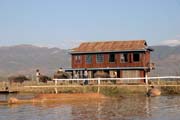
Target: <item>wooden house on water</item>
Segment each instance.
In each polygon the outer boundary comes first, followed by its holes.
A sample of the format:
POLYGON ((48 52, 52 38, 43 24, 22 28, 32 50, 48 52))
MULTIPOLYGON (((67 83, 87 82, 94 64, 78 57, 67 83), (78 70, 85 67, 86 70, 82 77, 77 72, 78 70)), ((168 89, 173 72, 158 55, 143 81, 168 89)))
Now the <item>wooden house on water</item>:
POLYGON ((114 41, 94 42, 87 42, 81 43, 79 47, 75 48, 70 52, 72 59, 72 68, 68 69, 64 69, 66 70, 64 71, 71 72, 73 77, 77 77, 77 73, 80 78, 83 77, 84 71, 87 70, 88 72, 88 77, 91 78, 96 77, 94 76, 97 71, 103 71, 110 75, 108 76, 111 77, 125 78, 138 77, 145 77, 145 74, 151 70, 152 66, 151 67, 150 55, 151 51, 153 51, 147 44, 145 40, 133 40, 129 41, 114 41))

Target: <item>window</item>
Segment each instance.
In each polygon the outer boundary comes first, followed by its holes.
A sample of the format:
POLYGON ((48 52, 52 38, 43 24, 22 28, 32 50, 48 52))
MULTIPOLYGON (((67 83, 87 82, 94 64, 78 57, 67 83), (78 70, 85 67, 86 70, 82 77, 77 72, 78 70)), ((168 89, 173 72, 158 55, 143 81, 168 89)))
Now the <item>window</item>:
POLYGON ((96 57, 96 62, 99 63, 103 63, 104 61, 104 55, 102 54, 97 54, 96 57))
POLYGON ((120 62, 123 63, 128 62, 128 53, 124 53, 120 54, 120 62))
POLYGON ((113 53, 109 54, 109 62, 115 62, 115 55, 116 54, 113 53))
POLYGON ((133 53, 133 61, 135 62, 139 62, 140 60, 140 54, 138 53, 133 53))
POLYGON ((81 63, 81 56, 80 55, 76 55, 75 58, 75 63, 81 63))
POLYGON ((92 55, 86 55, 86 62, 87 64, 91 64, 92 62, 92 55))

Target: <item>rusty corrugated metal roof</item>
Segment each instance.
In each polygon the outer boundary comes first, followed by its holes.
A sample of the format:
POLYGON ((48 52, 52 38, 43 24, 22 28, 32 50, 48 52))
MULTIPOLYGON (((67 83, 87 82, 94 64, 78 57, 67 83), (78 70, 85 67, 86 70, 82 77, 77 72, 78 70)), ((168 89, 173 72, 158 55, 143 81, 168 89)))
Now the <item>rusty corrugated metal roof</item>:
POLYGON ((96 42, 87 42, 81 43, 79 47, 72 49, 72 53, 75 52, 75 53, 82 52, 80 53, 86 52, 84 53, 89 52, 100 52, 117 51, 130 51, 141 50, 145 50, 147 48, 146 41, 144 40, 132 40, 130 41, 112 41, 96 42))

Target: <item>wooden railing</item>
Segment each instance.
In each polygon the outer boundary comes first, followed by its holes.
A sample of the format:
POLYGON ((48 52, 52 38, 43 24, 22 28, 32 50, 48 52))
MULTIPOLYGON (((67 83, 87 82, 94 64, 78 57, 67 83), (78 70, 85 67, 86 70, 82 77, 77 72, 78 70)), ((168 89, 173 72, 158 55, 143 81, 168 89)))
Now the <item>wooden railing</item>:
POLYGON ((118 81, 122 83, 139 83, 141 79, 142 80, 143 80, 147 81, 144 83, 148 84, 148 81, 151 80, 158 80, 162 79, 164 80, 169 79, 167 80, 172 79, 180 79, 180 76, 162 76, 160 77, 145 77, 129 78, 85 78, 81 79, 83 78, 75 79, 52 79, 55 81, 55 85, 57 85, 58 81, 86 81, 84 80, 91 81, 97 81, 98 85, 102 84, 101 83, 101 81, 116 81, 116 82, 118 81))

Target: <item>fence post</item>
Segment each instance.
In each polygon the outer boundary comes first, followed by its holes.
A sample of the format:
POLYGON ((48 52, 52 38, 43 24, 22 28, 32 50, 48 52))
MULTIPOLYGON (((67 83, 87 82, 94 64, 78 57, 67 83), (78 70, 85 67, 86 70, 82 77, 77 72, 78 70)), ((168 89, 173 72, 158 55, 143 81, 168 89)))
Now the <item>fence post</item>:
POLYGON ((55 94, 59 93, 58 92, 57 87, 55 87, 54 90, 55 90, 55 94))
POLYGON ((145 73, 145 77, 146 89, 147 93, 149 91, 148 80, 148 75, 146 71, 145 73))
POLYGON ((55 78, 55 86, 57 86, 57 80, 55 78))
MULTIPOLYGON (((160 78, 158 78, 157 84, 159 85, 160 83, 160 78)), ((157 76, 159 77, 159 75, 157 76)))
POLYGON ((100 85, 100 78, 98 78, 98 85, 100 85))
POLYGON ((56 95, 58 93, 57 88, 57 80, 55 78, 55 88, 54 88, 56 95))
POLYGON ((145 73, 145 82, 147 86, 148 84, 148 76, 146 71, 145 73))
POLYGON ((98 91, 96 92, 100 93, 100 85, 99 87, 100 83, 100 78, 98 78, 98 91))

